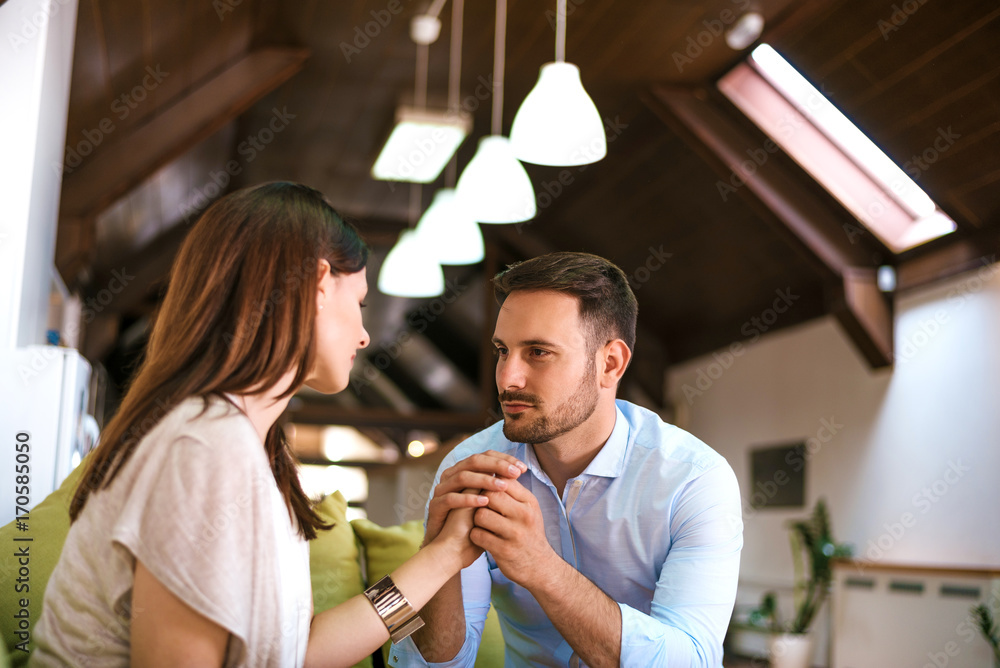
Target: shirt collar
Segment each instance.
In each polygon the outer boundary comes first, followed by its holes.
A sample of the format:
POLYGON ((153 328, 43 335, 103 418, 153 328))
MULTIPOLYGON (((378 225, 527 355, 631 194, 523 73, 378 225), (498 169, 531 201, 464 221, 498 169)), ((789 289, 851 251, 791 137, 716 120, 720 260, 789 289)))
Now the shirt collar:
MULTIPOLYGON (((629 436, 629 423, 616 403, 616 418, 615 425, 607 441, 594 458, 580 475, 588 475, 615 478, 621 475, 626 458, 629 436)), ((541 480, 551 483, 547 475, 542 469, 536 455, 534 447, 522 443, 520 452, 524 455, 523 459, 533 474, 541 480)))
POLYGON ((590 475, 615 478, 622 474, 624 467, 629 437, 629 424, 625 417, 616 404, 616 418, 615 425, 607 441, 581 475, 590 475))

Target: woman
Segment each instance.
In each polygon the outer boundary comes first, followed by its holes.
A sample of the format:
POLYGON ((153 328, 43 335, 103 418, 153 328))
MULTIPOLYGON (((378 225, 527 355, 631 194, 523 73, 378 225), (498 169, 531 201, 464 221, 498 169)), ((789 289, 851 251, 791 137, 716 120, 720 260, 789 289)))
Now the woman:
MULTIPOLYGON (((353 665, 389 638, 386 622, 367 597, 358 596, 313 618, 307 541, 325 526, 300 488, 293 458, 277 418, 302 384, 327 394, 345 389, 356 352, 370 342, 360 314, 367 291, 365 272, 368 248, 318 191, 292 183, 271 183, 235 192, 212 205, 190 232, 178 254, 142 366, 92 456, 70 507, 72 527, 46 592, 31 665, 152 666, 246 666, 353 665)), ((391 582, 417 610, 449 579, 481 553, 468 539, 474 507, 486 505, 487 497, 474 493, 450 494, 448 508, 460 510, 428 519, 443 528, 440 535, 391 575, 391 582)), ((468 481, 480 489, 499 489, 499 477, 468 481)), ((498 461, 498 476, 511 477, 511 462, 498 461)))

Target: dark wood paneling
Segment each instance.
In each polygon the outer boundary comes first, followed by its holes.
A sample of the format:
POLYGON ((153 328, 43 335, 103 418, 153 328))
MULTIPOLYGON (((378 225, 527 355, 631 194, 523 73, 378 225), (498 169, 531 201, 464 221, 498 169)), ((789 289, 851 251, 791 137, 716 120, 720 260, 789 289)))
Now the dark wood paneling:
POLYGON ((1000 217, 1000 191, 989 186, 1000 162, 998 123, 1000 116, 1000 61, 995 46, 1000 40, 1000 7, 988 0, 953 3, 921 3, 907 6, 912 12, 901 11, 901 3, 845 0, 833 3, 802 24, 801 30, 775 39, 775 46, 830 96, 834 103, 863 129, 935 199, 966 230, 982 225, 995 225, 1000 217), (943 152, 934 148, 941 133, 959 135, 943 152), (926 152, 932 159, 921 165, 912 159, 926 152))
MULTIPOLYGON (((583 170, 569 167, 571 180, 554 199, 546 190, 565 170, 527 166, 544 208, 532 223, 485 233, 525 256, 548 249, 580 249, 607 255, 632 274, 646 264, 653 247, 673 255, 638 288, 641 324, 655 336, 665 359, 674 363, 745 338, 745 324, 771 306, 777 290, 791 289, 800 301, 773 326, 783 327, 836 311, 844 290, 789 231, 774 225, 775 212, 741 196, 720 198, 718 160, 694 148, 638 103, 640 92, 663 81, 680 87, 707 86, 742 56, 705 30, 728 11, 750 8, 745 0, 679 0, 672 2, 589 0, 571 3, 567 34, 567 60, 576 63, 602 117, 629 125, 610 145, 607 159, 583 170), (673 54, 695 55, 679 68, 673 54)), ((159 119, 207 79, 253 50, 269 46, 308 48, 314 55, 296 77, 279 86, 239 116, 230 151, 242 168, 232 187, 273 179, 294 179, 321 188, 344 213, 373 219, 374 244, 384 246, 409 219, 410 185, 375 182, 368 173, 390 126, 395 106, 412 97, 415 48, 408 38, 409 19, 427 4, 401 2, 402 10, 349 62, 340 48, 388 4, 382 0, 244 0, 219 17, 216 2, 152 0, 82 0, 79 12, 67 144, 75 145, 106 116, 116 122, 115 134, 82 165, 81 171, 122 138, 159 119), (159 65, 171 75, 123 120, 113 114, 112 101, 141 82, 146 67, 159 65), (249 162, 237 152, 239 144, 267 124, 275 107, 286 108, 297 118, 249 162)), ((878 21, 893 19, 895 0, 762 0, 751 5, 768 19, 767 38, 900 164, 932 145, 940 127, 962 135, 916 179, 962 227, 956 235, 900 257, 900 285, 921 285, 975 262, 998 244, 990 232, 1000 226, 1000 56, 1000 20, 995 2, 925 3, 896 30, 883 36, 878 21)), ((554 32, 547 19, 556 3, 510 0, 503 130, 508 131, 517 107, 536 82, 539 66, 553 58, 554 32)), ((161 185, 131 195, 122 216, 142 224, 168 226, 182 199, 202 186, 215 158, 203 157, 169 174, 148 177, 161 185)), ((492 73, 494 3, 466 3, 461 97, 466 100, 492 73)), ((94 267, 94 225, 64 215, 59 232, 59 256, 72 258, 78 270, 94 267)), ((450 12, 445 6, 442 35, 430 52, 429 100, 445 100, 450 12)), ((459 168, 472 157, 478 137, 490 131, 490 98, 476 102, 473 135, 459 151, 459 168)), ((861 255, 840 264, 850 267, 897 261, 875 241, 866 238, 861 255)), ((844 215, 829 195, 813 182, 798 184, 827 215, 844 215)), ((759 145, 752 128, 744 128, 745 147, 734 146, 736 154, 759 145)), ((444 178, 421 191, 425 207, 444 178)), ((129 248, 130 239, 119 239, 107 248, 129 248)), ((155 144, 144 143, 135 150, 148 153, 155 144)), ((114 260, 104 254, 100 264, 113 267, 114 260)), ((377 261, 368 276, 374 284, 377 261)))

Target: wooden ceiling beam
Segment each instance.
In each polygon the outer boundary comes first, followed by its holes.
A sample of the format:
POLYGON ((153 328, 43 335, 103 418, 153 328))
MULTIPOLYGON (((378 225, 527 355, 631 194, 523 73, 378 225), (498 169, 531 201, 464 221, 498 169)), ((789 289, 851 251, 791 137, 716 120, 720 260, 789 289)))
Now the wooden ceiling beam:
POLYGON ((841 325, 872 368, 882 368, 892 365, 894 354, 892 303, 878 287, 876 279, 876 270, 851 268, 844 273, 843 286, 833 304, 832 313, 841 325))
POLYGON ((969 233, 958 239, 949 239, 950 235, 928 245, 928 248, 918 248, 900 257, 897 269, 897 292, 904 293, 973 269, 981 269, 996 262, 1000 249, 1000 227, 990 225, 969 233))
POLYGON ((711 103, 708 93, 657 86, 642 97, 649 107, 700 154, 726 180, 719 182, 729 186, 732 175, 738 175, 742 185, 732 187, 759 212, 797 250, 810 260, 830 289, 829 309, 873 368, 892 365, 893 325, 891 303, 877 287, 875 280, 875 253, 862 241, 855 243, 841 230, 846 219, 838 215, 829 204, 804 185, 799 177, 767 153, 763 162, 753 160, 752 152, 763 142, 724 114, 717 104, 711 103), (749 156, 754 168, 744 168, 749 156))
MULTIPOLYGON (((112 313, 129 313, 139 308, 157 286, 163 284, 167 279, 175 257, 191 225, 178 223, 160 234, 138 251, 116 265, 99 269, 86 292, 87 296, 92 296, 107 286, 116 272, 129 275, 129 280, 111 302, 102 310, 112 313)), ((366 242, 375 247, 387 247, 393 244, 401 231, 407 227, 406 223, 379 219, 353 220, 366 242)))
POLYGON ((289 406, 285 414, 289 422, 300 424, 325 425, 341 425, 359 427, 421 429, 443 432, 477 432, 495 422, 497 418, 480 413, 470 413, 434 410, 421 410, 410 414, 387 408, 378 408, 346 407, 323 401, 313 401, 297 398, 289 406))
POLYGON ((265 48, 251 52, 189 92, 147 123, 120 137, 64 178, 61 207, 64 215, 80 217, 95 216, 158 170, 221 128, 300 70, 309 55, 309 50, 296 48, 265 48))
POLYGON ((804 255, 827 278, 839 283, 846 268, 854 266, 873 266, 872 256, 864 239, 853 244, 841 225, 854 219, 838 215, 777 160, 762 148, 766 139, 761 132, 757 137, 725 115, 719 105, 710 101, 708 92, 655 86, 642 97, 647 106, 709 163, 719 174, 729 196, 736 194, 744 198, 777 230, 798 249, 806 251, 804 255), (757 148, 767 157, 754 161, 752 153, 757 148), (754 168, 744 168, 749 161, 754 168))
MULTIPOLYGON (((251 52, 191 90, 147 123, 115 138, 75 170, 64 174, 60 208, 60 226, 82 226, 88 230, 70 235, 62 235, 67 243, 73 238, 93 239, 97 215, 144 180, 217 131, 300 70, 310 53, 306 48, 263 48, 251 52)), ((80 258, 85 257, 84 267, 92 260, 93 244, 88 248, 74 247, 69 251, 64 244, 56 254, 62 259, 57 265, 68 284, 73 282, 82 268, 80 258)))

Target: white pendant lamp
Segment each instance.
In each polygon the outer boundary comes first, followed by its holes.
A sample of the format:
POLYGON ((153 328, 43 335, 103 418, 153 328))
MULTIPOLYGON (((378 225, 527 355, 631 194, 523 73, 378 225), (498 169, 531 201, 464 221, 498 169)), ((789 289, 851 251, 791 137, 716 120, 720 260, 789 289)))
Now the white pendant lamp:
POLYGON ((535 195, 530 179, 520 162, 515 158, 508 139, 499 135, 490 135, 480 139, 476 153, 458 180, 457 191, 460 202, 477 221, 484 223, 512 223, 525 221, 534 217, 536 213, 535 195))
POLYGON ((525 221, 535 216, 536 210, 534 190, 526 172, 511 150, 509 140, 501 135, 503 94, 504 58, 506 19, 506 0, 496 0, 496 25, 494 51, 494 77, 491 134, 480 140, 476 153, 459 178, 456 190, 460 201, 477 221, 485 223, 513 223, 525 221))
POLYGON ((401 297, 433 297, 443 293, 445 286, 443 273, 441 267, 433 258, 433 253, 428 249, 414 230, 404 230, 395 246, 388 253, 379 273, 378 288, 382 293, 401 297))
POLYGON ((529 163, 552 166, 576 166, 595 162, 606 156, 606 144, 604 124, 593 102, 582 86, 579 69, 564 60, 565 42, 566 0, 557 1, 556 61, 542 66, 537 83, 522 104, 513 121, 510 138, 514 154, 518 159, 529 163))
POLYGON ((454 189, 445 188, 437 192, 431 205, 421 218, 416 229, 417 234, 424 247, 432 251, 438 263, 445 265, 458 265, 479 263, 484 258, 484 244, 482 234, 475 220, 465 209, 458 200, 454 189))
MULTIPOLYGON (((395 245, 386 256, 379 273, 377 285, 382 293, 394 296, 415 298, 432 297, 443 294, 445 285, 443 273, 440 263, 436 259, 432 248, 424 243, 424 238, 414 230, 408 229, 402 232, 395 245)), ((415 17, 411 25, 411 36, 417 44, 417 51, 414 96, 417 108, 425 108, 427 88, 428 54, 429 45, 437 38, 440 23, 435 12, 431 14, 415 17)), ((421 206, 422 192, 420 183, 411 183, 409 215, 410 224, 417 220, 421 206)), ((442 3, 437 6, 438 12, 442 3)))

